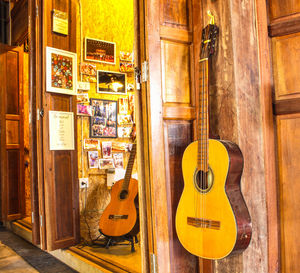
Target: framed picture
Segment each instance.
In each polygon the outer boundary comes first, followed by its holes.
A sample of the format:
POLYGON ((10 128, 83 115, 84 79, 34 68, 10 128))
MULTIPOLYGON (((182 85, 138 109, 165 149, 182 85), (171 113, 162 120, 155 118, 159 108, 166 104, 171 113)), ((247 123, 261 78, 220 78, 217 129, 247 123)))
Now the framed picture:
POLYGON ((77 115, 87 116, 91 116, 92 114, 92 110, 90 105, 78 104, 77 105, 77 115))
POLYGON ((50 47, 46 47, 46 91, 71 95, 76 95, 77 91, 77 54, 72 52, 61 50, 54 48, 50 47))
POLYGON ((133 62, 133 52, 130 52, 120 51, 120 61, 131 62, 133 62))
POLYGON ((126 88, 126 82, 127 80, 126 73, 107 71, 97 70, 97 91, 98 93, 119 94, 125 95, 127 91, 126 88))
POLYGON ((127 97, 125 98, 120 98, 118 99, 119 107, 119 114, 127 114, 128 110, 128 99, 127 97))
POLYGON ((100 150, 100 146, 99 143, 100 143, 98 139, 84 139, 84 148, 85 150, 94 149, 100 150))
POLYGON ((133 126, 119 126, 118 129, 118 137, 121 138, 129 138, 131 137, 132 127, 133 126))
POLYGON ((98 168, 98 151, 88 151, 88 158, 89 164, 89 168, 98 168))
POLYGON ((123 153, 114 153, 113 156, 115 167, 115 168, 119 168, 123 169, 124 168, 123 157, 123 153))
POLYGON ((112 142, 108 141, 103 141, 102 144, 102 154, 103 158, 111 158, 112 156, 112 142))
POLYGON ((89 103, 89 97, 88 93, 84 93, 80 94, 77 94, 77 103, 83 103, 81 104, 89 103))
POLYGON ((116 62, 116 43, 95 39, 90 38, 86 37, 85 40, 85 60, 87 61, 91 61, 110 64, 115 64, 116 62))
POLYGON ((90 99, 92 110, 92 115, 90 118, 90 138, 117 138, 117 101, 97 99, 90 99))
POLYGON ((102 169, 113 169, 115 168, 114 164, 114 160, 111 158, 107 159, 99 159, 99 168, 102 169))

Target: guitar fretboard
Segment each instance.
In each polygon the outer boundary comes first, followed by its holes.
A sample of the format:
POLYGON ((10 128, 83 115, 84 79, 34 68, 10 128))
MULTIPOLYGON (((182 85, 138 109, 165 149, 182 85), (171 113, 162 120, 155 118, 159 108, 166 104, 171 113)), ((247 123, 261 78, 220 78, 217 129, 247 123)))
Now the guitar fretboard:
POLYGON ((127 190, 128 188, 131 177, 133 167, 136 153, 136 143, 135 143, 131 145, 133 146, 132 147, 130 155, 127 166, 125 175, 124 180, 122 187, 122 190, 127 190))
POLYGON ((198 151, 197 164, 198 170, 208 171, 208 144, 209 132, 208 101, 208 58, 204 58, 199 61, 199 69, 200 75, 199 79, 200 83, 199 102, 198 121, 198 151))

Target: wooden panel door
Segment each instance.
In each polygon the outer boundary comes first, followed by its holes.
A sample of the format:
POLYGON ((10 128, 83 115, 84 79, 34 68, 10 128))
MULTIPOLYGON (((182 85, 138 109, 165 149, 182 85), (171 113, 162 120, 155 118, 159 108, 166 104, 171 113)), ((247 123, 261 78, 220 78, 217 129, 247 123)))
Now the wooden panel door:
POLYGON ((79 225, 79 187, 77 169, 77 142, 76 100, 75 96, 49 92, 46 89, 46 46, 72 52, 76 52, 76 3, 73 1, 56 1, 37 1, 38 13, 34 14, 36 26, 34 37, 36 42, 34 45, 34 75, 35 83, 37 87, 34 96, 36 100, 33 111, 37 114, 31 116, 34 120, 37 142, 37 169, 39 204, 41 248, 49 251, 57 249, 64 248, 74 245, 79 242, 80 238, 79 225), (50 133, 49 128, 49 111, 54 111, 71 112, 74 116, 74 134, 75 150, 50 150, 49 137, 50 133), (62 35, 52 32, 52 14, 53 8, 67 13, 69 20, 69 35, 62 35), (35 16, 41 14, 43 16, 35 16))
POLYGON ((200 8, 189 0, 172 1, 168 0, 148 0, 144 1, 145 7, 144 28, 145 38, 145 49, 141 55, 148 63, 149 76, 142 95, 144 103, 144 118, 143 123, 147 125, 144 143, 149 143, 149 147, 146 147, 147 163, 150 171, 149 178, 150 189, 152 198, 149 207, 152 217, 152 225, 149 234, 153 234, 153 246, 149 242, 149 251, 155 253, 159 272, 197 272, 197 258, 183 248, 178 239, 175 228, 175 216, 178 203, 183 187, 183 180, 181 168, 181 162, 184 150, 194 138, 195 104, 194 71, 194 59, 192 11, 199 12, 195 22, 199 19, 200 8))
POLYGON ((300 167, 298 163, 300 158, 300 148, 299 144, 300 130, 300 87, 299 89, 300 49, 299 45, 300 39, 300 29, 299 25, 300 15, 300 5, 299 1, 289 0, 283 2, 278 0, 269 1, 269 17, 270 19, 269 32, 272 42, 272 62, 274 85, 275 89, 274 106, 274 114, 276 115, 277 135, 277 143, 278 151, 277 155, 278 169, 278 206, 274 207, 278 214, 278 231, 280 243, 280 272, 286 273, 297 272, 300 266, 300 241, 299 236, 295 236, 298 230, 300 221, 300 200, 297 194, 300 189, 300 167))
POLYGON ((23 111, 23 52, 21 48, 15 48, 0 44, 0 93, 1 101, 0 112, 1 122, 0 126, 1 150, 1 190, 2 220, 12 220, 19 219, 24 215, 25 209, 24 174, 24 146, 23 111))

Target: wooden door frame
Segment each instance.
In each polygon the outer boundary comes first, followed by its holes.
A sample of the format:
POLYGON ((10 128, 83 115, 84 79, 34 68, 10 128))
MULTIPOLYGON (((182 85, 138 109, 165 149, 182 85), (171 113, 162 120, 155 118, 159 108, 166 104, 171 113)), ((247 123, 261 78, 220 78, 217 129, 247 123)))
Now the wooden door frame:
POLYGON ((40 77, 39 73, 41 48, 39 42, 39 31, 41 23, 39 14, 40 0, 28 0, 28 16, 29 24, 28 35, 30 52, 29 53, 29 127, 30 162, 31 198, 32 222, 32 244, 38 244, 43 243, 46 239, 40 240, 40 236, 45 236, 45 230, 40 225, 40 202, 43 208, 42 200, 39 200, 39 182, 41 178, 41 174, 38 167, 43 165, 40 161, 43 158, 41 154, 41 128, 37 120, 37 109, 40 108, 40 95, 38 91, 41 87, 40 77))
POLYGON ((259 77, 260 85, 260 96, 262 115, 262 122, 264 145, 264 156, 265 160, 264 165, 265 170, 267 215, 268 237, 268 272, 271 273, 279 272, 280 266, 280 242, 279 229, 278 206, 277 176, 276 169, 276 156, 275 133, 275 128, 272 103, 272 78, 270 41, 268 33, 268 17, 266 0, 256 0, 257 29, 259 53, 259 67, 260 73, 259 77))

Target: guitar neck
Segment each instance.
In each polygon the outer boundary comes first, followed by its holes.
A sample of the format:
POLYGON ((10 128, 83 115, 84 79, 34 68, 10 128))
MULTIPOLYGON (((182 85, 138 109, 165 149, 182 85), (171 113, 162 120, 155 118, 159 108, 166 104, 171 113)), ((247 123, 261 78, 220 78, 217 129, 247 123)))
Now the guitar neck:
POLYGON ((198 169, 202 169, 204 171, 208 171, 208 150, 209 128, 208 102, 208 68, 209 70, 208 62, 208 58, 204 58, 199 61, 199 72, 200 78, 199 76, 200 85, 199 100, 198 123, 198 154, 197 165, 198 169))
POLYGON ((134 143, 131 150, 130 155, 127 166, 126 171, 122 188, 123 190, 127 190, 128 188, 132 173, 134 163, 136 152, 136 143, 134 143))

